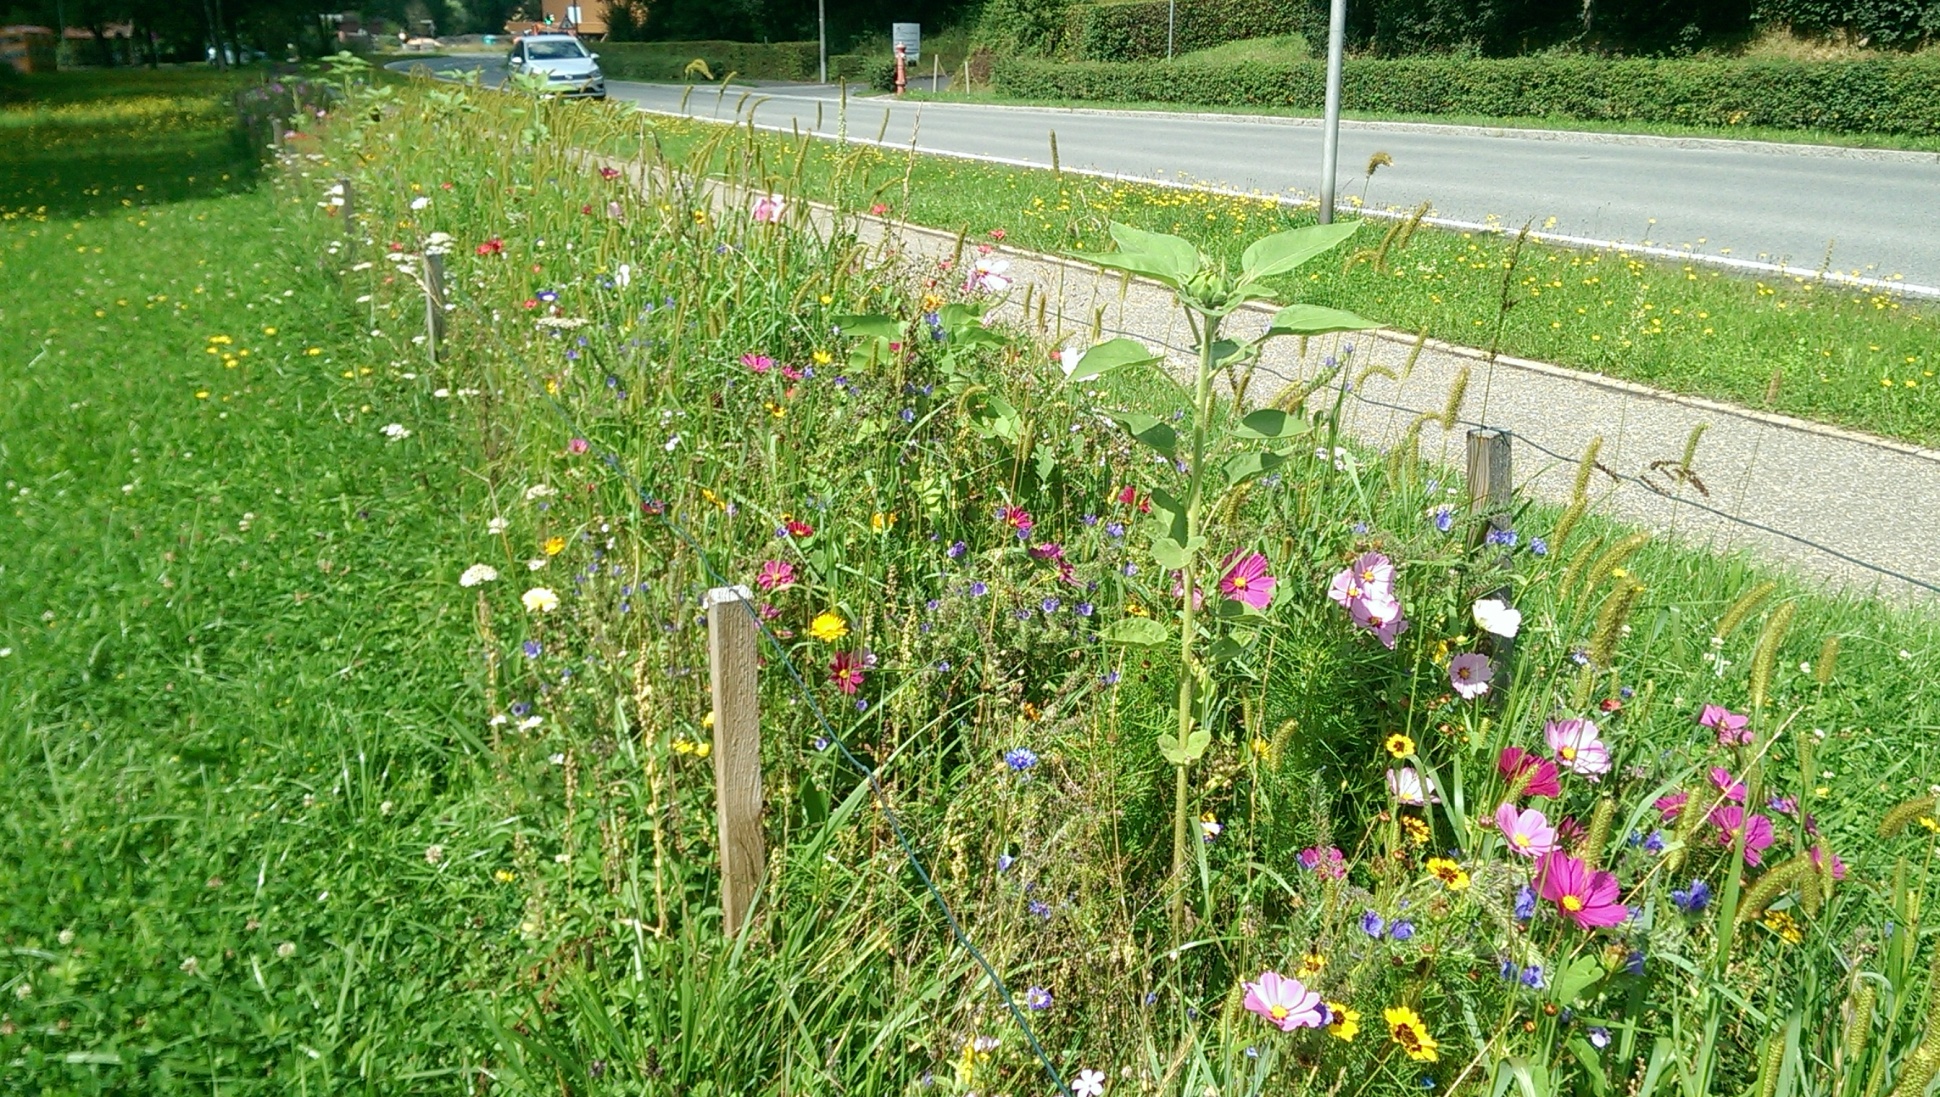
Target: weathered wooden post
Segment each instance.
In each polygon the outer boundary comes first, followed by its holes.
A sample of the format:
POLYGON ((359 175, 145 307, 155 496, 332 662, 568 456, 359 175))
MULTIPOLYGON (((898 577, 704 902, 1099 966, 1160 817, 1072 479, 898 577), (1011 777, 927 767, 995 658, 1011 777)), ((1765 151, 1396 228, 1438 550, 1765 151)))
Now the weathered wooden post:
MULTIPOLYGON (((1471 521, 1469 539, 1471 548, 1485 543, 1491 534, 1511 529, 1513 492, 1511 435, 1507 432, 1483 428, 1467 432, 1467 475, 1469 487, 1471 517, 1483 521, 1471 521)), ((1496 684, 1491 691, 1496 698, 1506 696, 1514 638, 1488 632, 1484 637, 1485 648, 1496 665, 1496 684)), ((1497 557, 1496 568, 1501 574, 1501 583, 1479 597, 1500 601, 1505 607, 1512 606, 1513 590, 1506 573, 1513 567, 1510 550, 1505 546, 1497 557)))
POLYGON ((708 621, 710 678, 714 720, 712 749, 716 784, 718 843, 721 865, 721 904, 724 933, 732 937, 741 931, 765 866, 765 847, 761 825, 762 791, 759 718, 756 675, 758 633, 750 590, 739 585, 712 589, 703 598, 708 621))
POLYGON ((443 255, 441 251, 428 249, 423 256, 424 279, 426 299, 427 345, 432 362, 437 362, 441 343, 445 333, 445 300, 443 255))

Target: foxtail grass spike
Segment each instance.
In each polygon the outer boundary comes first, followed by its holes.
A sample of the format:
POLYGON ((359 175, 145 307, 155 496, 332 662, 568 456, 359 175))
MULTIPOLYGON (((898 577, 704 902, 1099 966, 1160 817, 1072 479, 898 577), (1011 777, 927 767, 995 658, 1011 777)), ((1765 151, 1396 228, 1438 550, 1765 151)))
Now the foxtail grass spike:
POLYGON ((1550 548, 1553 553, 1565 543, 1575 527, 1586 512, 1586 503, 1580 500, 1571 503, 1559 518, 1551 533, 1550 548))
POLYGON ((1405 379, 1411 376, 1425 346, 1427 335, 1425 330, 1417 335, 1400 373, 1400 378, 1405 379))
POLYGON ((1597 559, 1590 569, 1585 580, 1586 587, 1595 587, 1600 585, 1633 554, 1645 546, 1651 540, 1648 532, 1638 531, 1616 542, 1597 559))
POLYGON ((1582 855, 1583 864, 1594 870, 1600 867, 1601 857, 1606 847, 1616 812, 1616 802, 1613 797, 1605 796, 1599 798, 1593 813, 1582 855))
POLYGON ((1754 712, 1763 709, 1767 700, 1779 650, 1796 610, 1796 602, 1785 602, 1778 606, 1771 615, 1755 646, 1750 675, 1750 703, 1754 712))
POLYGON ((1745 892, 1738 911, 1738 921, 1742 924, 1755 920, 1798 879, 1811 868, 1810 853, 1802 853, 1772 867, 1745 892))
POLYGON ((1468 366, 1464 366, 1457 375, 1450 389, 1447 400, 1439 417, 1439 421, 1444 430, 1452 430, 1457 424, 1459 413, 1467 392, 1472 372, 1468 366))
POLYGON ((1783 1032, 1775 1032, 1767 1040, 1765 1050, 1761 1060, 1758 1091, 1759 1097, 1775 1097, 1784 1060, 1785 1044, 1783 1032))
POLYGON ((1572 503, 1586 501, 1588 483, 1597 466, 1597 460, 1604 438, 1600 435, 1592 439, 1579 462, 1570 496, 1572 503))
POLYGON ((1877 990, 1869 981, 1860 984, 1850 999, 1846 1013, 1846 1021, 1839 1049, 1839 1058, 1834 1068, 1841 1074, 1849 1074, 1859 1069, 1871 1040, 1873 1015, 1877 1000, 1877 990))
POLYGON ((1644 589, 1641 584, 1627 582, 1615 590, 1606 600, 1600 613, 1591 643, 1591 660, 1599 668, 1607 668, 1613 665, 1616 648, 1621 639, 1623 629, 1644 589))
POLYGON ((1687 440, 1679 465, 1680 481, 1687 480, 1690 476, 1696 453, 1702 437, 1708 429, 1708 423, 1699 422, 1692 430, 1687 440))
POLYGON ((1763 604, 1777 589, 1776 582, 1768 580, 1755 585, 1746 591, 1729 606, 1712 633, 1716 640, 1727 640, 1745 620, 1763 604))
POLYGON ((1599 550, 1603 543, 1601 537, 1587 541, 1566 566, 1558 586, 1559 599, 1567 599, 1575 585, 1577 580, 1588 565, 1591 559, 1599 550))
POLYGON ((1289 718, 1278 727, 1270 742, 1268 758, 1269 767, 1277 772, 1286 754, 1286 746, 1298 728, 1297 719, 1289 718))
POLYGON ((1903 802, 1888 811, 1878 827, 1878 834, 1882 839, 1896 836, 1917 820, 1926 819, 1940 820, 1940 797, 1930 793, 1903 802))
POLYGON ((1814 679, 1821 687, 1828 686, 1834 676, 1840 645, 1840 637, 1836 634, 1828 634, 1823 641, 1818 658, 1814 665, 1814 679))

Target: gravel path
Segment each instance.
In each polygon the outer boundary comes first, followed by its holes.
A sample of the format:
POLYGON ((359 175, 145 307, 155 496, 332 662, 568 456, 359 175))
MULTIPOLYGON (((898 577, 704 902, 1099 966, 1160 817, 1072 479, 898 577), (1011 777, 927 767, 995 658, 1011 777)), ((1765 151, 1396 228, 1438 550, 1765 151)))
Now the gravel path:
MULTIPOLYGON (((1403 332, 1383 332, 1312 339, 1303 358, 1293 338, 1270 343, 1254 388, 1260 402, 1269 401, 1288 384, 1311 380, 1343 343, 1352 343, 1358 390, 1347 402, 1346 429, 1361 442, 1385 448, 1400 443, 1418 413, 1442 410, 1462 374, 1469 376, 1456 430, 1429 423, 1419 437, 1422 458, 1457 468, 1465 464, 1465 429, 1482 424, 1514 435, 1514 478, 1518 489, 1551 501, 1567 501, 1581 455, 1595 439, 1603 439, 1590 493, 1605 514, 1718 551, 1746 549, 1836 588, 1903 601, 1932 600, 1940 591, 1940 543, 1928 505, 1940 504, 1940 452, 1530 361, 1499 356, 1429 341, 1408 368, 1416 340, 1403 332), (1696 478, 1680 483, 1674 472, 1690 434, 1706 427, 1691 469, 1696 478), (1377 364, 1395 376, 1363 373, 1377 364)), ((1184 317, 1163 287, 1042 254, 996 248, 1016 282, 1001 319, 1035 324, 1039 303, 1045 305, 1045 330, 1054 336, 1089 332, 1095 319, 1107 331, 1166 345, 1177 369, 1193 369, 1184 317)), ((864 219, 863 238, 920 263, 952 258, 958 246, 955 235, 864 219)), ((1251 307, 1235 313, 1225 330, 1243 338, 1264 329, 1272 310, 1251 307)))

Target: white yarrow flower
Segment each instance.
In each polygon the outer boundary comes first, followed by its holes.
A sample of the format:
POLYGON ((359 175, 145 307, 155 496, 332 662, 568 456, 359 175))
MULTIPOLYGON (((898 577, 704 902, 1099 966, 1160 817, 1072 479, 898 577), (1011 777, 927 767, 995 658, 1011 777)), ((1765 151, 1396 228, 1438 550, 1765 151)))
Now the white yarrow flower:
POLYGON ((487 522, 487 533, 493 535, 500 535, 506 532, 509 527, 509 521, 501 517, 494 517, 487 522))
POLYGON ((522 597, 522 603, 529 612, 542 613, 549 613, 555 610, 559 603, 558 597, 550 588, 536 587, 528 590, 522 597))
POLYGON ((1472 612, 1476 625, 1485 631, 1504 638, 1514 638, 1518 633, 1522 617, 1521 612, 1498 599, 1480 599, 1473 605, 1472 612))
POLYGON ((467 588, 494 581, 498 578, 498 572, 488 564, 479 563, 468 567, 461 576, 459 581, 461 586, 467 588))

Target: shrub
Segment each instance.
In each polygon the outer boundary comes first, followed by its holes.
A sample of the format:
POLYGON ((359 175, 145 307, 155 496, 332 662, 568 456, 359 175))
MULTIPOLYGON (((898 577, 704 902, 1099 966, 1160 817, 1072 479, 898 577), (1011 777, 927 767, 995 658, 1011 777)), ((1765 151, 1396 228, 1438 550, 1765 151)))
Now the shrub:
POLYGON ((1182 54, 1239 40, 1295 34, 1325 40, 1324 11, 1317 27, 1311 26, 1315 5, 1304 3, 1265 5, 1240 0, 1176 0, 1127 0, 1123 2, 1074 7, 1069 14, 1066 41, 1080 59, 1095 61, 1131 61, 1164 58, 1167 54, 1168 22, 1171 26, 1173 53, 1182 54))
MULTIPOLYGON (((1606 60, 1580 56, 1472 60, 1428 58, 1349 60, 1343 78, 1343 105, 1348 110, 1398 114, 1549 118, 1719 126, 1755 126, 1922 136, 1940 134, 1940 61, 1914 57, 1819 63, 1732 59, 1606 60)), ((1212 106, 1263 106, 1318 110, 1324 105, 1324 63, 1206 65, 1191 63, 1049 63, 1010 59, 996 66, 994 78, 1001 93, 1024 98, 1195 103, 1212 106)))
POLYGON ((986 0, 976 25, 975 40, 1005 56, 1044 56, 1054 54, 1063 48, 1068 17, 1074 6, 1071 0, 986 0))
MULTIPOLYGON (((816 42, 751 43, 720 41, 631 43, 605 42, 598 47, 602 67, 608 76, 623 79, 667 81, 686 79, 685 67, 697 58, 705 61, 717 79, 730 72, 757 79, 812 80, 818 76, 819 48, 816 42)), ((833 72, 836 58, 830 58, 833 72)))

